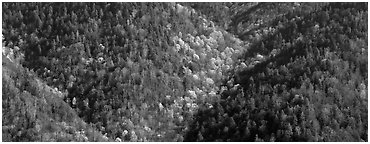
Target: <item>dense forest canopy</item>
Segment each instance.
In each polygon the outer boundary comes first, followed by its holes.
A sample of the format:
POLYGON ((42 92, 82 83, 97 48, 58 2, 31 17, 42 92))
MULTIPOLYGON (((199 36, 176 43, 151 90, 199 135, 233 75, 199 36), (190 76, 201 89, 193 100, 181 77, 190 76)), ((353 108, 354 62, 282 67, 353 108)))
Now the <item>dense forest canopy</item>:
POLYGON ((216 141, 368 141, 368 95, 367 28, 368 24, 367 3, 227 3, 6 3, 2 3, 3 43, 3 119, 3 141, 216 141))

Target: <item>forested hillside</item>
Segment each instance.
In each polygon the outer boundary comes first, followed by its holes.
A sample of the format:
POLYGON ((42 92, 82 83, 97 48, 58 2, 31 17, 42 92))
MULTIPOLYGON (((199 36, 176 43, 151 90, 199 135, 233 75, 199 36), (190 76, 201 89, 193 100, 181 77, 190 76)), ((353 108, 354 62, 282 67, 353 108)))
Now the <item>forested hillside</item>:
POLYGON ((368 141, 367 66, 367 3, 2 3, 3 39, 3 117, 3 141, 263 141, 368 141))
POLYGON ((108 137, 105 137, 97 130, 90 125, 81 120, 70 106, 61 99, 65 96, 65 94, 46 85, 38 78, 34 72, 22 67, 18 62, 19 58, 15 58, 9 55, 9 48, 3 47, 2 63, 2 83, 3 87, 2 96, 2 141, 82 141, 109 141, 108 137))

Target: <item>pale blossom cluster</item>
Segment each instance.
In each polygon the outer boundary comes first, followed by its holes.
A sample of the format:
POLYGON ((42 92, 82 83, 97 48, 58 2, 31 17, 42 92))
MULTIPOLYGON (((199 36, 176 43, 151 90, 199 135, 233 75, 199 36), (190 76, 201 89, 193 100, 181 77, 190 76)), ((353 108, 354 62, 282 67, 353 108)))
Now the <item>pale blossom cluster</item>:
MULTIPOLYGON (((187 34, 179 33, 179 35, 172 37, 172 41, 174 42, 173 51, 178 53, 182 55, 187 62, 191 63, 196 66, 198 65, 200 69, 195 71, 189 67, 183 65, 183 71, 186 76, 192 78, 195 84, 192 88, 187 90, 186 96, 173 100, 176 102, 172 105, 179 108, 184 107, 188 108, 190 113, 191 113, 198 108, 197 101, 208 98, 217 98, 217 93, 219 90, 217 83, 224 74, 232 69, 234 61, 236 61, 243 50, 244 49, 240 46, 242 42, 236 38, 232 38, 237 45, 225 45, 225 36, 221 30, 217 30, 211 22, 204 19, 200 19, 203 21, 204 29, 211 30, 213 31, 207 36, 203 35, 198 36, 194 36, 191 34, 187 34)), ((181 6, 177 6, 178 9, 185 9, 181 6)), ((207 106, 212 107, 212 105, 206 103, 207 106)))

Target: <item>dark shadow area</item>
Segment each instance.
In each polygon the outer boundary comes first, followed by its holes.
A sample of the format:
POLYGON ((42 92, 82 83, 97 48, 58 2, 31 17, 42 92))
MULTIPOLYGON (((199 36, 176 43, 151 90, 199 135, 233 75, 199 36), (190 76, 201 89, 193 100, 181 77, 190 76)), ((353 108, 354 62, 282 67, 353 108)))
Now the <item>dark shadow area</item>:
POLYGON ((269 27, 272 22, 268 19, 275 20, 279 18, 277 17, 281 17, 276 14, 279 14, 285 16, 286 16, 286 13, 293 11, 293 3, 276 3, 266 2, 262 2, 252 6, 245 11, 240 12, 235 15, 231 18, 231 22, 228 26, 228 31, 236 35, 241 39, 243 40, 247 40, 248 36, 254 32, 254 31, 262 29, 264 27, 269 27), (249 27, 249 30, 245 30, 246 27, 249 27), (240 25, 243 30, 237 30, 241 28, 240 27, 240 25), (259 23, 260 19, 263 23, 259 23), (273 13, 270 11, 274 9, 273 13))
POLYGON ((250 20, 250 14, 254 12, 259 9, 264 8, 274 3, 270 3, 262 2, 257 4, 253 6, 252 6, 247 10, 237 14, 231 19, 231 23, 229 25, 230 29, 227 31, 231 31, 232 33, 236 33, 236 29, 239 23, 242 23, 250 20))

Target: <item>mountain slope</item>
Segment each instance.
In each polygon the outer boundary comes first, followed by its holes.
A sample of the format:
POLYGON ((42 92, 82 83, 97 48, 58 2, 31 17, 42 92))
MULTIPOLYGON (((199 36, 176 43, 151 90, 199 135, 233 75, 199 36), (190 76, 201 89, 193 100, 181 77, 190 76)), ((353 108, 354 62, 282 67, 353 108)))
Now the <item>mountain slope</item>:
POLYGON ((25 3, 9 3, 4 6, 6 10, 5 27, 9 29, 11 24, 18 26, 16 30, 4 32, 6 39, 19 44, 21 49, 25 54, 25 65, 35 70, 39 76, 47 82, 62 91, 68 91, 68 95, 63 99, 76 110, 79 116, 89 123, 94 123, 100 131, 113 139, 121 139, 125 141, 182 141, 184 135, 190 122, 198 107, 210 107, 212 102, 219 100, 219 85, 226 79, 225 75, 231 70, 233 63, 242 49, 242 43, 224 30, 214 26, 212 22, 205 19, 194 10, 175 3, 66 3, 62 4, 52 3, 25 3), (30 15, 22 11, 21 7, 37 8, 31 16, 36 19, 22 19, 21 15, 30 15), (17 41, 12 41, 13 34, 25 31, 30 33, 27 35, 21 35, 17 41), (18 18, 18 21, 10 21, 12 16, 18 18), (56 21, 52 21, 52 17, 56 17, 56 21), (11 11, 21 11, 15 14, 11 11), (45 22, 40 24, 38 19, 45 22), (34 31, 27 31, 31 29, 37 29, 34 31), (49 31, 53 28, 57 31, 49 31), (18 41, 26 41, 25 44, 18 41))
POLYGON ((222 99, 216 103, 214 108, 200 110, 188 134, 185 138, 186 141, 367 141, 368 117, 367 77, 368 73, 367 52, 367 8, 363 7, 363 3, 330 3, 308 11, 290 12, 276 18, 269 24, 262 27, 262 33, 257 33, 258 37, 250 40, 251 44, 243 55, 242 61, 235 71, 232 81, 233 85, 229 87, 227 91, 221 94, 222 99))
POLYGON ((105 137, 117 141, 367 141, 367 7, 362 3, 3 3, 3 32, 6 47, 11 47, 14 52, 25 55, 3 64, 3 69, 6 73, 3 88, 7 89, 6 94, 16 97, 3 97, 3 108, 21 112, 21 114, 3 113, 3 120, 10 119, 2 124, 8 141, 79 141, 77 132, 83 127, 88 141, 102 141, 91 137, 91 129, 97 129, 99 134, 104 133, 105 137), (29 121, 28 131, 21 130, 20 135, 38 135, 35 137, 22 139, 13 128, 15 124, 20 125, 24 122, 12 121, 19 115, 29 121), (39 136, 37 124, 54 120, 39 136), (23 101, 24 105, 17 105, 12 101, 23 101), (41 110, 36 110, 40 106, 46 106, 41 110), (25 72, 16 73, 19 69, 25 72), (61 137, 56 132, 63 133, 61 137))
POLYGON ((2 137, 4 142, 9 141, 108 141, 108 139, 103 137, 100 133, 93 129, 79 118, 74 110, 59 97, 57 92, 51 90, 37 78, 33 72, 29 71, 18 64, 9 59, 4 55, 2 55, 2 91, 2 137))

